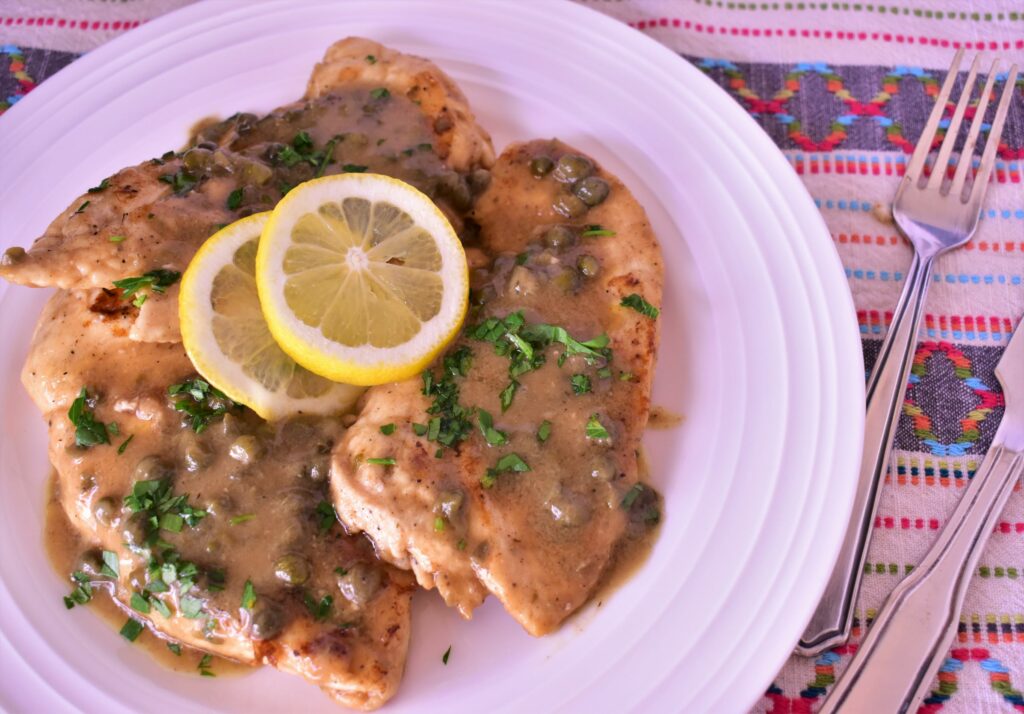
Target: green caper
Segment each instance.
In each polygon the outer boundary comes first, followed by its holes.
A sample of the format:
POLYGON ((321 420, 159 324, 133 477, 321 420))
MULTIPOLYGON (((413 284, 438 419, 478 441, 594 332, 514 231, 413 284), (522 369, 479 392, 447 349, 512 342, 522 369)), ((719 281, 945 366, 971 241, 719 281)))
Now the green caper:
POLYGON ((195 148, 209 150, 207 151, 212 151, 218 148, 218 146, 215 142, 211 141, 203 141, 196 144, 195 148))
POLYGON ((215 555, 220 552, 223 546, 222 542, 218 539, 214 538, 207 541, 205 545, 204 550, 208 555, 215 555))
POLYGON ((551 208, 561 215, 568 218, 576 218, 581 216, 587 211, 587 207, 581 199, 572 194, 564 194, 557 197, 551 208))
POLYGON ((594 170, 594 163, 589 159, 582 156, 571 154, 566 154, 559 158, 555 166, 554 177, 560 182, 572 184, 593 174, 594 170))
POLYGON ((591 518, 591 508, 589 503, 582 497, 577 494, 560 490, 558 494, 549 499, 546 504, 551 515, 558 524, 568 527, 576 527, 584 524, 591 518))
POLYGON ((308 560, 302 556, 297 554, 287 554, 278 559, 274 565, 275 574, 278 579, 290 585, 301 585, 309 579, 311 570, 310 565, 308 560))
POLYGON ((439 495, 434 508, 435 513, 442 516, 450 522, 459 514, 464 503, 465 495, 462 491, 453 490, 444 491, 439 495))
POLYGON ((491 179, 491 173, 489 170, 480 168, 475 170, 469 174, 468 179, 469 187, 475 195, 481 193, 490 185, 491 179))
POLYGON ((249 161, 244 164, 240 172, 240 178, 243 184, 261 185, 265 184, 273 175, 272 169, 264 164, 259 162, 249 161))
POLYGON ((552 159, 547 156, 538 156, 531 160, 529 166, 531 174, 537 178, 541 178, 551 172, 555 165, 552 159))
POLYGON ((578 275, 576 270, 569 267, 565 267, 553 277, 553 284, 565 292, 572 292, 577 286, 578 275))
POLYGON ((252 615, 251 636, 257 640, 266 640, 271 639, 280 633, 284 625, 284 614, 279 605, 260 597, 253 609, 252 615))
POLYGON ((555 250, 563 250, 573 245, 576 240, 576 236, 573 230, 569 226, 561 225, 554 225, 546 230, 543 236, 543 241, 546 246, 555 250))
POLYGON ((184 448, 184 460, 188 471, 193 472, 197 471, 210 465, 214 459, 214 455, 211 449, 191 434, 184 448))
POLYGON ((450 172, 441 176, 437 181, 436 186, 436 190, 439 196, 446 198, 450 202, 451 206, 457 210, 466 210, 471 206, 472 200, 472 196, 469 185, 465 179, 456 172, 450 172))
POLYGON ((99 523, 104 526, 110 526, 117 518, 120 514, 120 509, 113 499, 109 497, 104 497, 97 500, 93 508, 93 512, 94 516, 99 523))
POLYGON ((95 578, 102 577, 101 572, 103 564, 102 554, 100 550, 96 549, 91 549, 82 553, 77 562, 75 570, 80 571, 91 577, 95 578))
POLYGON ((337 580, 338 587, 343 597, 358 609, 364 608, 382 587, 382 577, 379 569, 365 563, 357 563, 348 568, 344 575, 340 575, 337 580))
POLYGON ((577 268, 583 276, 590 278, 596 277, 600 271, 600 263, 594 256, 587 254, 583 254, 578 257, 577 262, 577 268))
MULTIPOLYGON (((227 413, 221 418, 221 431, 225 437, 236 437, 241 431, 243 426, 243 422, 241 418, 235 414, 227 413)), ((190 423, 188 420, 186 424, 190 423)))
POLYGON ((251 464, 263 456, 265 449, 262 442, 256 436, 247 434, 236 437, 229 447, 229 454, 231 458, 245 465, 251 464))
POLYGON ((605 458, 599 458, 591 463, 589 468, 590 476, 600 481, 609 482, 615 478, 616 474, 616 469, 614 464, 609 460, 605 458))
POLYGON ((148 455, 139 461, 134 471, 134 480, 138 481, 149 480, 157 480, 171 477, 174 473, 173 468, 164 461, 159 456, 153 455, 148 455))
POLYGON ((18 246, 14 246, 7 249, 0 260, 0 265, 8 266, 13 265, 25 259, 27 255, 26 249, 18 246))
POLYGON ((604 201, 607 197, 610 189, 608 183, 603 179, 594 175, 576 182, 573 186, 573 193, 585 204, 590 207, 596 206, 604 201))
POLYGON ((204 149, 194 148, 186 151, 182 158, 182 164, 188 169, 194 171, 200 171, 204 170, 210 166, 212 157, 211 152, 204 149))

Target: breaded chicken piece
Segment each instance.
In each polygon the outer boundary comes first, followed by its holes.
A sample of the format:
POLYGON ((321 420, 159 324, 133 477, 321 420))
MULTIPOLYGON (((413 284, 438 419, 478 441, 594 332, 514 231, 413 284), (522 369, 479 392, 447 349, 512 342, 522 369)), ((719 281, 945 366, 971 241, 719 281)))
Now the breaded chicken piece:
POLYGON ((638 450, 647 419, 658 337, 658 320, 629 306, 660 305, 663 276, 661 252, 643 209, 617 179, 559 141, 537 141, 511 146, 496 160, 489 189, 478 200, 473 216, 480 226, 481 248, 494 259, 490 269, 475 271, 473 284, 477 305, 459 339, 426 378, 369 388, 358 417, 333 452, 332 493, 340 519, 350 528, 369 534, 383 558, 414 572, 422 586, 434 588, 467 618, 489 592, 534 636, 550 632, 589 598, 621 542, 635 529, 658 521, 657 495, 638 484, 638 450), (527 348, 517 347, 498 320, 529 341, 527 348), (444 449, 445 433, 461 431, 465 438, 444 449), (595 206, 576 201, 573 191, 595 206), (576 216, 567 220, 553 208, 576 216), (380 428, 394 423, 390 435, 380 428))

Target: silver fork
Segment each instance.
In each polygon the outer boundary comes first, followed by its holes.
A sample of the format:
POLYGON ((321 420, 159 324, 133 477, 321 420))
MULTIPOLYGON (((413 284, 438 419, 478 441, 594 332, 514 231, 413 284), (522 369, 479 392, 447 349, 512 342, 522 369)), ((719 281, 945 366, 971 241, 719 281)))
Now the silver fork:
POLYGON ((951 181, 946 182, 947 168, 977 78, 980 54, 973 62, 930 176, 924 174, 925 164, 959 69, 963 51, 958 50, 893 201, 893 216, 902 234, 912 243, 915 252, 893 320, 868 383, 866 421, 861 467, 853 510, 841 551, 824 593, 795 651, 810 657, 848 640, 879 494, 887 467, 916 343, 933 264, 938 255, 967 243, 976 230, 1018 71, 1016 64, 1010 68, 973 185, 967 186, 975 146, 994 85, 999 59, 992 65, 951 181))

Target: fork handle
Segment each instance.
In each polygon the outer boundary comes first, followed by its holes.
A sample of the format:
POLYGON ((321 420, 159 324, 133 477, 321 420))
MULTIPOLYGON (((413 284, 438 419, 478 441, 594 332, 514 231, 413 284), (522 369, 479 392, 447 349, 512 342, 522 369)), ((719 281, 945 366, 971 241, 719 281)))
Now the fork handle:
POLYGON ((897 586, 885 603, 849 666, 823 704, 820 713, 853 712, 913 712, 926 693, 944 660, 955 634, 957 621, 971 577, 983 548, 1016 482, 1024 472, 1024 453, 1000 445, 992 448, 935 544, 920 565, 897 586))
POLYGON ((887 468, 915 349, 934 256, 915 253, 892 323, 868 382, 866 418, 861 464, 853 507, 840 552, 820 601, 796 648, 798 654, 812 656, 845 642, 850 635, 854 606, 861 582, 868 544, 883 480, 887 468))

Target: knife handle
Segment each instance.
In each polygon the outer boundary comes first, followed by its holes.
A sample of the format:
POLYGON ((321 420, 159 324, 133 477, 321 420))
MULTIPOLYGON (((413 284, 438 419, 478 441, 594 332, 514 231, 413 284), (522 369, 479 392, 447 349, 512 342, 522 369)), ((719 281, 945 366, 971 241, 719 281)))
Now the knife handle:
POLYGON ((968 585, 983 548, 1016 482, 1024 473, 1024 453, 1000 445, 992 447, 939 537, 920 565, 895 588, 884 604, 849 666, 823 704, 820 713, 852 712, 913 712, 927 691, 944 660, 956 632, 956 625, 968 585))
POLYGON ((849 637, 855 603, 863 573, 871 531, 911 368, 934 256, 915 254, 889 330, 868 382, 864 442, 853 507, 841 548, 821 599, 795 649, 797 655, 812 656, 844 643, 849 637))

